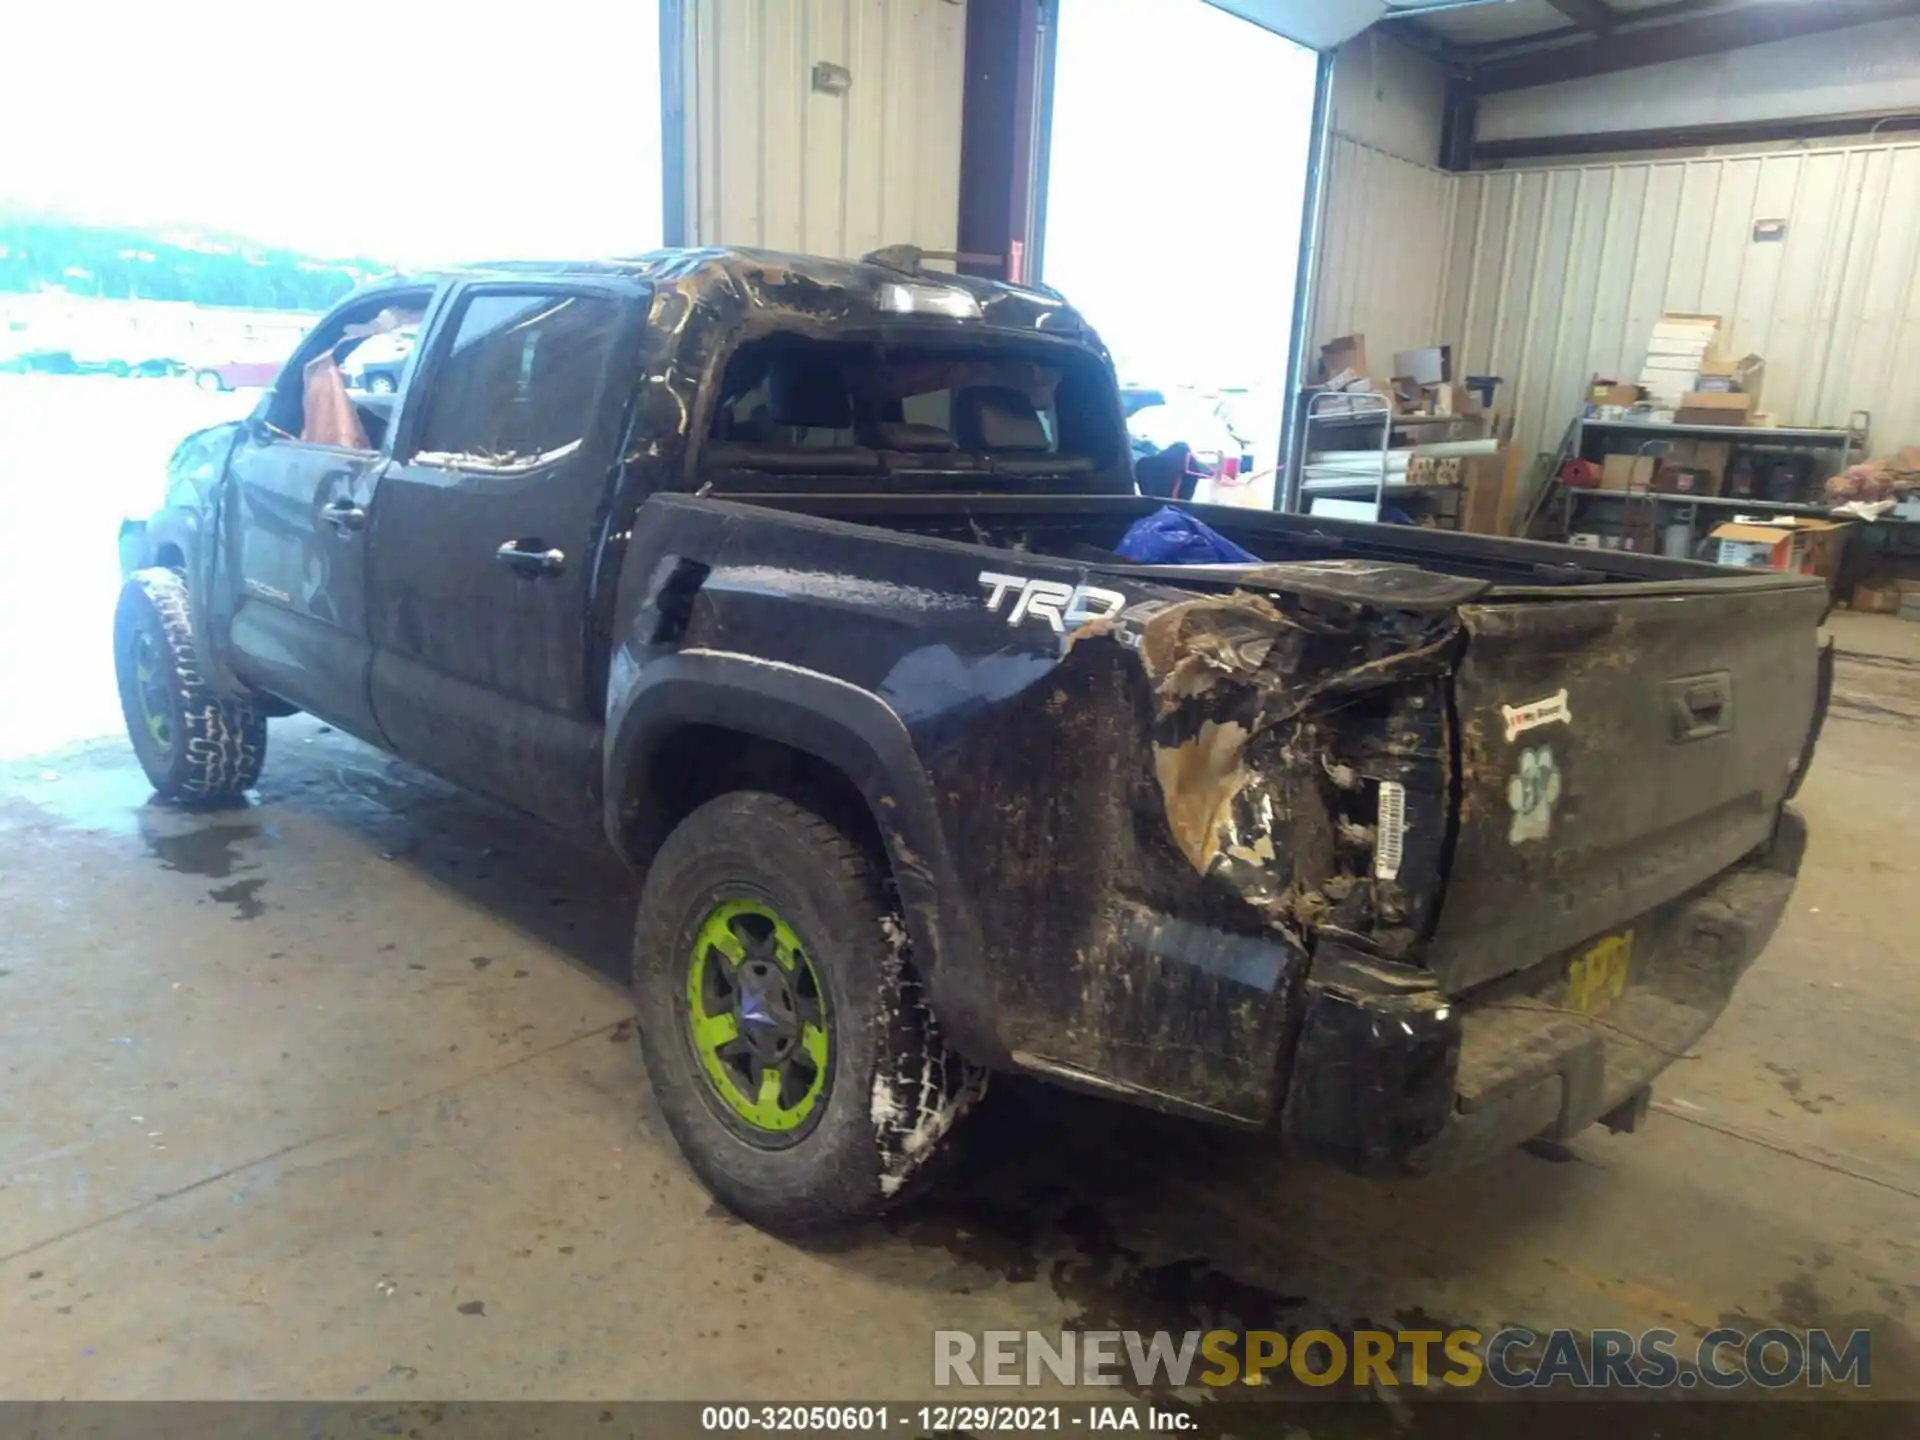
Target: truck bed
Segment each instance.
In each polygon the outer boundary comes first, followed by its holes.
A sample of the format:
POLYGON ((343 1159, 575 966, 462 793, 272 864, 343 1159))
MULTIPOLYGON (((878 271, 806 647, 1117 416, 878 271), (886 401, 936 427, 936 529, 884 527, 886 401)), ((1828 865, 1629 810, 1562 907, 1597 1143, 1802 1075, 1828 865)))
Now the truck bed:
POLYGON ((1817 630, 1828 603, 1819 580, 1620 552, 1588 552, 1555 545, 1197 505, 1193 513, 1270 564, 1259 566, 1136 566, 1111 554, 1125 528, 1161 503, 1144 497, 811 494, 754 496, 754 504, 1083 567, 1085 574, 1223 593, 1283 591, 1367 607, 1453 608, 1462 628, 1449 688, 1452 803, 1444 899, 1425 938, 1426 960, 1462 991, 1687 892, 1765 840, 1810 741, 1819 686, 1817 630), (1508 794, 1519 758, 1545 745, 1555 767, 1557 833, 1516 841, 1508 794), (1502 710, 1564 697, 1564 715, 1510 735, 1502 710))
MULTIPOLYGON (((1433 572, 1486 581, 1512 592, 1615 585, 1696 587, 1705 582, 1720 592, 1809 586, 1808 577, 1733 571, 1712 564, 1618 551, 1588 551, 1557 544, 1204 505, 1182 505, 1209 526, 1262 559, 1287 562, 1362 559, 1413 566, 1433 572)), ((1127 564, 1110 553, 1128 527, 1167 502, 1141 496, 902 493, 897 494, 772 492, 726 496, 726 500, 964 543, 988 544, 1092 564, 1127 564)))

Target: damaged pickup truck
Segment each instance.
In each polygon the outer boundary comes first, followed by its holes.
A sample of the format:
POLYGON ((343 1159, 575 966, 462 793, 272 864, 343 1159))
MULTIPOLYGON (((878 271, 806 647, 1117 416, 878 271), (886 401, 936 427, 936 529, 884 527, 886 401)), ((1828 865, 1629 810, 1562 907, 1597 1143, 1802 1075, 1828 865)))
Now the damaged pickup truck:
POLYGON ((909 1194, 991 1072, 1018 1072, 1211 1123, 1248 1128, 1371 1175, 1423 1173, 1598 1123, 1632 1129, 1657 1074, 1708 1029, 1787 904, 1805 839, 1789 800, 1810 763, 1830 677, 1819 580, 1516 541, 1196 507, 1258 564, 1156 567, 1120 559, 1123 534, 1159 504, 1137 494, 1113 368, 1093 331, 1054 293, 929 273, 898 251, 855 263, 703 250, 616 263, 509 267, 372 287, 320 324, 248 421, 194 435, 178 451, 166 507, 125 532, 115 655, 133 748, 163 798, 214 803, 255 783, 271 717, 305 710, 431 771, 615 849, 644 879, 632 960, 645 1059, 665 1118, 697 1172, 724 1203, 767 1227, 798 1231, 872 1214, 909 1194), (340 366, 364 338, 420 325, 397 395, 346 392, 340 366))

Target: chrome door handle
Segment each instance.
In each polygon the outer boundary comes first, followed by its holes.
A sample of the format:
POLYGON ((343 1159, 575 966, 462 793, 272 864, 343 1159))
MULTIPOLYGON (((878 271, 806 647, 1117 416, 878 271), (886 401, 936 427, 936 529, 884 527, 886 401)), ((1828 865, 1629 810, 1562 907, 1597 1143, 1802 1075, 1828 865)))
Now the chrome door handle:
POLYGON ((565 567, 565 553, 556 548, 537 548, 539 541, 510 541, 502 544, 496 550, 495 557, 499 562, 520 573, 535 576, 559 574, 565 567))
POLYGON ((365 528, 367 518, 365 510, 351 501, 342 499, 333 501, 322 508, 322 517, 339 532, 343 533, 360 531, 365 528))

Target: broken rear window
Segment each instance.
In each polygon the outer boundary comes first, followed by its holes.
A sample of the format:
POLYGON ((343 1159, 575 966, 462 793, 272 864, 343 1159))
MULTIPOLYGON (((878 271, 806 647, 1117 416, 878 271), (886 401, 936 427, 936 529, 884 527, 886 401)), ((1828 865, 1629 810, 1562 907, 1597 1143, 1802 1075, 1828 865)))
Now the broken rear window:
POLYGON ((710 478, 734 475, 750 485, 755 475, 820 476, 855 474, 998 476, 1018 481, 1091 475, 1113 464, 1121 448, 1111 383, 1094 355, 1061 347, 945 347, 778 336, 741 346, 726 368, 701 463, 710 478))

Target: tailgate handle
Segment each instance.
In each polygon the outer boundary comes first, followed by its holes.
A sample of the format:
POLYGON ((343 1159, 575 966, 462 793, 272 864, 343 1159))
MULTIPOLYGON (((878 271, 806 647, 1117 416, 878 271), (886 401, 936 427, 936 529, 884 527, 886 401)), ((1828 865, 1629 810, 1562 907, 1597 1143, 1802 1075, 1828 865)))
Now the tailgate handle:
POLYGON ((1667 682, 1668 706, 1672 741, 1677 743, 1691 742, 1724 733, 1730 728, 1732 720, 1732 677, 1728 672, 1677 679, 1667 682))

